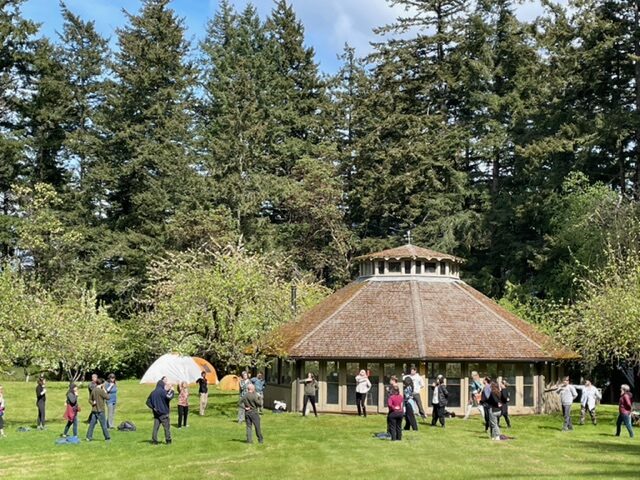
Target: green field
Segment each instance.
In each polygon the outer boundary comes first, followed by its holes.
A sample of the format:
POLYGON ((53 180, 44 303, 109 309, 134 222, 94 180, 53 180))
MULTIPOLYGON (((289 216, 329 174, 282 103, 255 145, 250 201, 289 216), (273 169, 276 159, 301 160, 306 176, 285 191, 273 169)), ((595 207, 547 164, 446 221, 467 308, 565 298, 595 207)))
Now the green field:
MULTIPOLYGON (((266 410, 263 416, 264 445, 244 443, 246 429, 235 421, 237 396, 212 391, 206 417, 191 415, 189 429, 172 429, 174 444, 153 446, 149 443, 152 420, 144 401, 151 388, 129 381, 120 383, 117 421, 132 420, 139 429, 133 433, 113 432, 111 444, 105 443, 98 426, 93 442, 62 446, 54 445, 63 428, 65 384, 49 382, 47 406, 48 428, 44 431, 16 432, 19 426, 34 426, 36 417, 34 383, 5 382, 6 413, 5 438, 0 439, 0 478, 97 478, 101 479, 122 478, 250 478, 273 479, 325 478, 436 479, 500 478, 557 479, 586 478, 640 478, 640 444, 637 439, 629 439, 625 430, 620 438, 614 437, 616 407, 600 407, 600 422, 598 426, 576 426, 574 432, 562 433, 560 416, 513 417, 513 429, 503 431, 517 438, 507 442, 492 442, 484 432, 478 416, 468 421, 450 419, 445 430, 420 424, 420 431, 408 433, 402 442, 393 443, 372 438, 372 433, 386 430, 385 416, 371 416, 366 419, 350 416, 327 415, 305 418, 295 414, 276 415, 266 410)), ((83 422, 87 415, 86 387, 81 392, 83 422)), ((178 421, 175 403, 172 407, 172 426, 178 421)), ((83 439, 88 425, 80 423, 80 435, 83 439)), ((192 396, 192 412, 196 410, 197 396, 192 396)))

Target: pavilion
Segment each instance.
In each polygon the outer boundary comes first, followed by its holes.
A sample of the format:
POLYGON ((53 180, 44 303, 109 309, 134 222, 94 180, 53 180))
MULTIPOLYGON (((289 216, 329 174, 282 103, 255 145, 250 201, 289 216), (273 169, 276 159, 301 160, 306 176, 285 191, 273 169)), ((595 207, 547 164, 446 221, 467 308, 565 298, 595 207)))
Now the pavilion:
MULTIPOLYGON (((386 413, 385 388, 392 373, 401 378, 414 365, 430 385, 438 374, 444 375, 450 395, 448 409, 462 414, 468 398, 469 373, 475 370, 482 376, 503 377, 511 385, 512 413, 535 413, 541 410, 544 385, 562 374, 561 361, 576 358, 575 354, 556 345, 552 339, 460 280, 460 270, 463 260, 457 257, 412 245, 404 246, 358 257, 359 276, 356 280, 329 296, 312 309, 279 330, 284 357, 274 358, 266 372, 265 405, 273 405, 273 400, 286 401, 293 411, 302 408, 302 386, 296 381, 305 377, 308 371, 314 372, 319 379, 318 407, 321 412, 351 413, 356 411, 355 376, 361 369, 368 370, 373 386, 368 397, 368 411, 386 413)), ((431 386, 421 392, 425 408, 431 404, 431 386)))

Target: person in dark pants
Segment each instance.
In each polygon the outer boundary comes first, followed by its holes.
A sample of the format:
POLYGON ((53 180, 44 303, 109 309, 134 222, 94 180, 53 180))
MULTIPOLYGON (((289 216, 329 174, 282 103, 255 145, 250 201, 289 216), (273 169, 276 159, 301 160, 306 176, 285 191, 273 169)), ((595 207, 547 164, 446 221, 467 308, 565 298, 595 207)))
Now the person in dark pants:
POLYGON ((178 407, 178 429, 183 428, 181 426, 188 427, 187 418, 188 420, 189 406, 189 394, 188 385, 186 381, 182 381, 179 386, 178 407))
POLYGON ((109 399, 109 394, 105 391, 104 384, 104 380, 98 379, 96 384, 91 393, 91 403, 92 407, 89 427, 87 433, 86 440, 91 442, 93 438, 93 434, 96 423, 100 424, 105 440, 110 442, 110 435, 107 426, 105 414, 105 401, 109 399))
POLYGON ((448 401, 448 397, 449 395, 444 382, 444 378, 442 375, 438 375, 435 382, 433 383, 434 391, 432 399, 432 406, 433 408, 431 426, 436 426, 436 423, 439 421, 442 427, 445 428, 445 412, 448 401))
POLYGON ((358 412, 358 416, 367 416, 366 409, 366 399, 367 395, 371 388, 371 383, 369 379, 365 370, 360 370, 359 374, 355 377, 356 385, 356 400, 358 412))
MULTIPOLYGON (((91 403, 91 394, 93 390, 97 385, 98 379, 98 375, 94 372, 91 376, 91 382, 87 385, 88 391, 88 395, 89 403, 91 403)), ((91 419, 91 410, 87 419, 86 422, 89 423, 91 419)))
POLYGON ((418 426, 415 414, 419 411, 414 398, 413 383, 412 379, 408 376, 403 379, 403 389, 404 411, 405 423, 404 430, 418 430, 418 426))
POLYGON ((390 385, 389 396, 387 402, 389 410, 387 417, 387 430, 391 437, 391 441, 398 441, 402 439, 402 420, 404 416, 403 406, 404 404, 404 400, 403 395, 400 394, 399 385, 390 385))
POLYGON ((299 382, 304 384, 304 395, 302 412, 302 416, 306 416, 306 410, 307 402, 311 402, 314 414, 317 418, 316 401, 316 395, 318 387, 318 383, 313 373, 312 372, 308 372, 307 378, 299 382))
MULTIPOLYGON (((500 391, 501 415, 502 418, 504 418, 507 426, 507 428, 511 428, 511 423, 508 410, 508 405, 510 401, 510 394, 508 389, 509 385, 504 379, 501 379, 499 383, 500 391)), ((498 417, 498 425, 500 419, 498 417)))
POLYGON ((480 403, 484 409, 485 433, 489 431, 490 425, 490 416, 489 418, 490 411, 490 407, 488 403, 488 400, 491 394, 491 380, 488 376, 483 379, 483 386, 481 394, 481 399, 480 403))
POLYGON ((261 430, 259 410, 263 404, 262 398, 256 393, 255 385, 251 383, 247 387, 247 393, 241 401, 242 405, 245 410, 246 434, 246 442, 250 444, 253 443, 253 428, 255 428, 256 435, 260 444, 264 443, 263 436, 261 430))
POLYGON ((620 436, 622 423, 624 424, 628 431, 631 438, 635 437, 631 421, 632 401, 632 394, 628 385, 624 384, 621 387, 621 395, 619 401, 619 413, 616 425, 616 436, 620 436))
POLYGON ((170 402, 174 395, 173 386, 168 381, 166 377, 162 377, 157 383, 156 388, 152 391, 147 400, 146 404, 153 412, 154 421, 151 444, 157 445, 158 441, 157 436, 160 425, 162 424, 165 434, 165 440, 167 444, 172 444, 169 415, 170 411, 170 402))
POLYGON ((78 399, 78 387, 72 383, 69 387, 66 398, 66 408, 64 416, 67 422, 63 432, 62 437, 67 437, 70 428, 73 427, 73 436, 78 437, 78 413, 80 410, 78 399))
POLYGON ((36 394, 36 405, 38 410, 37 427, 38 430, 41 430, 45 428, 45 419, 46 397, 46 379, 42 376, 40 376, 37 381, 37 385, 35 390, 36 394))

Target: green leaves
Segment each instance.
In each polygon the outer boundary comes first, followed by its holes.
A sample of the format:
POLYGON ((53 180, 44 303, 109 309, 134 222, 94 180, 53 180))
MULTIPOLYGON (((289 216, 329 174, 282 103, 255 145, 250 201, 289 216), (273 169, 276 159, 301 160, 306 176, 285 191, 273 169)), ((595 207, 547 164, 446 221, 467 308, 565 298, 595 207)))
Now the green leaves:
MULTIPOLYGON (((241 250, 228 248, 171 255, 157 263, 150 272, 153 283, 142 300, 143 311, 129 323, 129 334, 132 344, 137 345, 136 354, 144 353, 149 359, 170 351, 191 355, 200 355, 211 359, 226 370, 237 367, 262 365, 267 353, 266 349, 278 342, 270 333, 278 326, 294 318, 290 303, 291 283, 284 280, 279 266, 266 257, 246 254, 241 250)), ((296 283, 300 297, 299 305, 309 309, 326 293, 326 289, 299 279, 296 283)))

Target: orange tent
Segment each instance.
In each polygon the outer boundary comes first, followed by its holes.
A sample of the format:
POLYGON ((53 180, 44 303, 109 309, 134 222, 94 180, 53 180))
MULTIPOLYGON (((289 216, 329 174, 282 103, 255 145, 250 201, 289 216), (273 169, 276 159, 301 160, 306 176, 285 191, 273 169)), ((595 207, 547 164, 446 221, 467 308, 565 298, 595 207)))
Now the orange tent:
POLYGON ((228 391, 239 391, 240 381, 240 376, 230 374, 223 377, 218 386, 219 390, 228 391))
POLYGON ((197 357, 192 357, 192 358, 201 370, 206 373, 207 383, 211 385, 216 385, 219 383, 216 370, 209 362, 201 358, 197 357))

